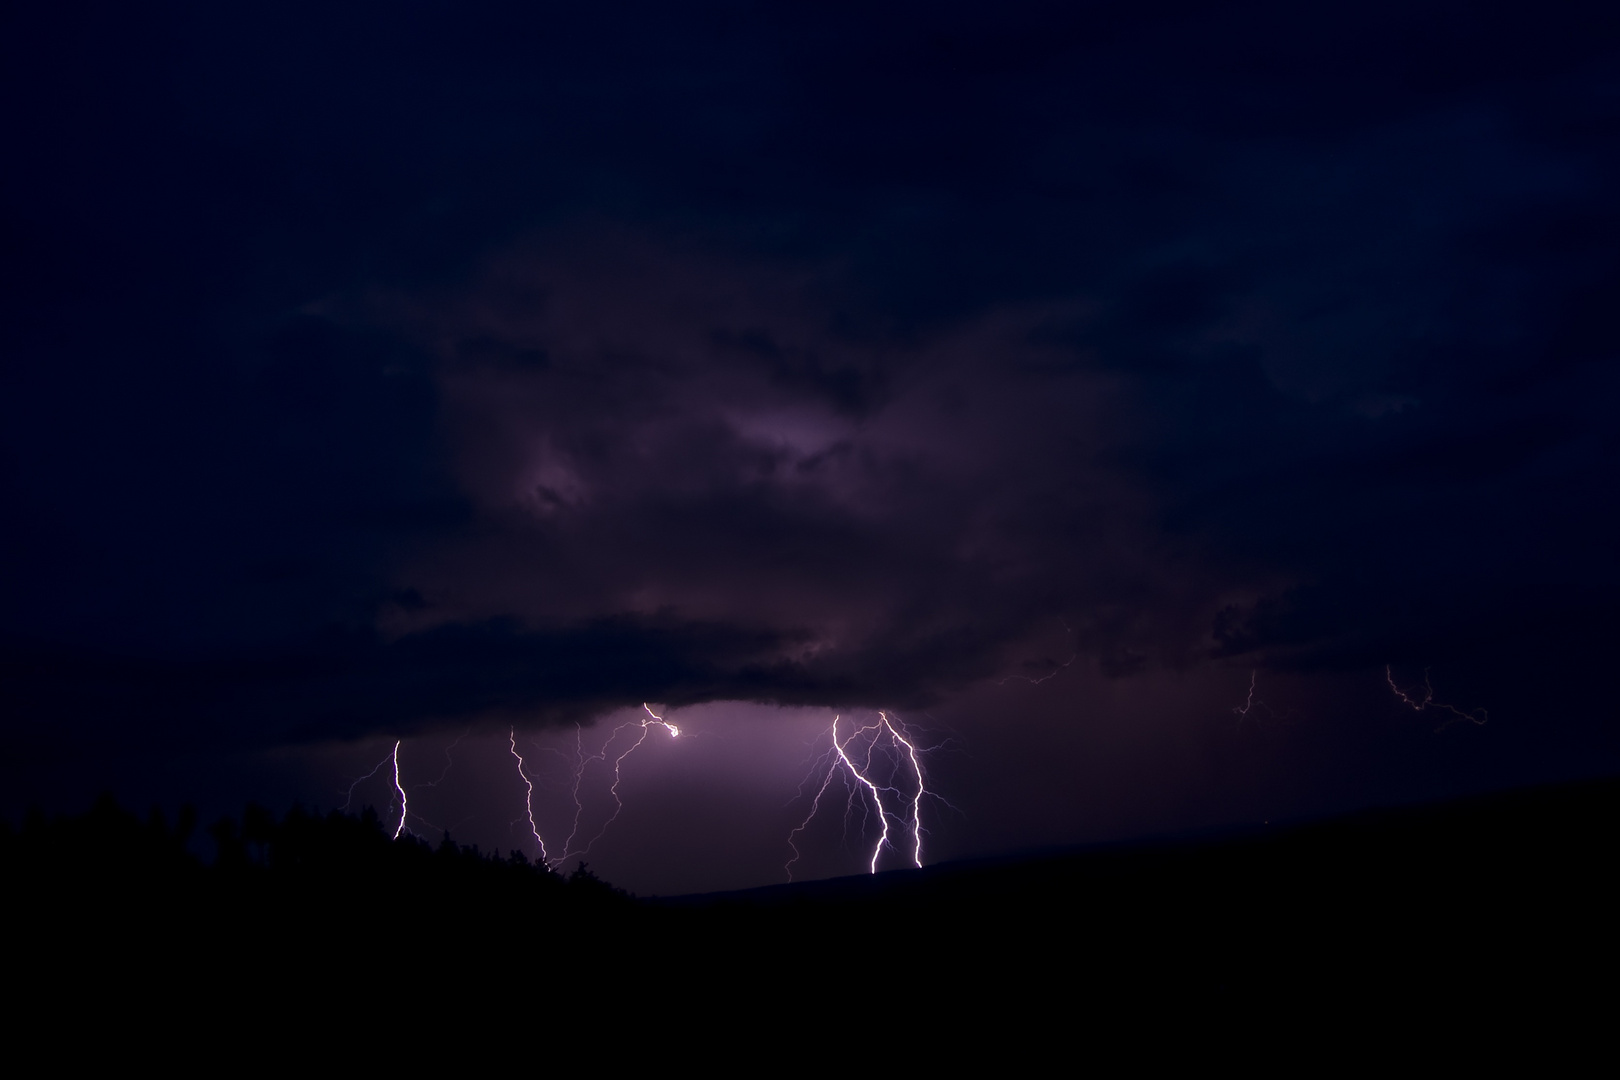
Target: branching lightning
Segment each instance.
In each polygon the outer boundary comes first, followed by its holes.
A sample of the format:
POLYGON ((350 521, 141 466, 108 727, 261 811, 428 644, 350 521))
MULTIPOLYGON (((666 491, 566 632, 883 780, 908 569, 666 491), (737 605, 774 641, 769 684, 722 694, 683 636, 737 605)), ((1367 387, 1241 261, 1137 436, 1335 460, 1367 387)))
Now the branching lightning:
POLYGON ((573 850, 574 841, 579 832, 581 818, 584 809, 580 794, 584 771, 590 761, 605 760, 606 741, 596 754, 586 755, 583 750, 582 728, 576 723, 575 756, 571 776, 571 793, 575 808, 571 831, 564 843, 564 861, 573 850))
POLYGON ((1424 669, 1424 677, 1421 695, 1415 689, 1409 693, 1401 689, 1394 680, 1391 665, 1386 665, 1386 680, 1392 692, 1403 704, 1420 713, 1428 709, 1442 711, 1450 715, 1436 730, 1441 730, 1453 723, 1467 721, 1477 725, 1484 725, 1489 718, 1484 708, 1466 711, 1448 704, 1436 702, 1428 670, 1424 669))
MULTIPOLYGON (((404 785, 400 767, 400 754, 403 744, 402 740, 396 740, 394 746, 371 770, 352 781, 346 790, 346 798, 339 808, 341 812, 348 813, 353 805, 356 791, 362 784, 376 776, 386 766, 391 767, 391 789, 386 813, 392 816, 397 798, 400 813, 393 836, 394 840, 408 833, 414 836, 421 836, 409 827, 409 820, 413 818, 434 832, 449 831, 409 808, 407 789, 404 785)), ((431 788, 443 783, 453 765, 452 751, 468 734, 464 732, 444 749, 446 763, 438 778, 420 785, 431 788)))
MULTIPOLYGON (((576 728, 575 764, 572 770, 572 793, 575 805, 573 829, 564 845, 564 856, 554 861, 550 855, 536 820, 534 806, 534 782, 528 772, 527 764, 516 743, 515 727, 508 729, 508 747, 525 787, 525 814, 511 821, 513 825, 526 820, 539 853, 539 862, 549 867, 572 856, 587 854, 594 843, 604 835, 624 808, 620 791, 623 763, 645 740, 651 727, 662 727, 672 738, 681 735, 680 726, 653 712, 649 704, 643 703, 644 716, 617 726, 595 754, 585 755, 581 730, 576 728), (613 758, 613 779, 609 791, 614 801, 614 810, 589 842, 576 849, 573 844, 578 835, 584 807, 580 792, 586 768, 593 761, 606 761, 610 747, 629 728, 640 729, 634 742, 613 758)), ((392 789, 388 813, 392 816, 393 798, 398 798, 399 816, 392 837, 397 840, 408 831, 407 822, 412 813, 409 809, 408 796, 401 777, 399 756, 403 740, 397 740, 391 750, 370 771, 350 783, 341 809, 347 813, 353 805, 356 790, 388 766, 392 769, 392 789)), ((446 764, 439 777, 425 786, 434 787, 442 783, 453 765, 452 751, 465 736, 465 732, 445 749, 446 764)))
POLYGON ((349 786, 344 804, 340 808, 342 812, 347 813, 351 807, 355 790, 363 782, 370 779, 387 764, 389 763, 391 758, 395 761, 397 771, 397 753, 398 743, 391 754, 387 755, 368 773, 354 780, 349 786))
POLYGON ((921 807, 924 796, 946 801, 928 788, 920 754, 914 738, 898 720, 879 710, 877 722, 857 728, 841 741, 839 735, 839 716, 835 716, 830 731, 830 748, 816 760, 811 775, 821 769, 821 781, 805 818, 788 835, 787 842, 793 854, 783 867, 790 882, 793 878, 793 866, 802 856, 795 840, 819 813, 821 800, 836 779, 841 779, 848 791, 845 809, 846 831, 858 805, 863 815, 862 830, 874 812, 879 820, 880 834, 867 861, 868 873, 876 873, 880 856, 885 848, 896 850, 891 842, 891 821, 911 833, 910 865, 919 868, 923 865, 921 807), (874 756, 888 758, 887 778, 882 784, 874 779, 874 756), (884 795, 903 806, 909 802, 910 818, 885 806, 884 795), (862 759, 858 765, 850 748, 864 741, 864 752, 856 751, 862 759), (901 788, 895 783, 908 772, 914 783, 901 788))
POLYGON ((437 787, 444 781, 453 765, 452 750, 463 741, 468 732, 464 730, 455 740, 446 747, 444 751, 446 762, 444 769, 436 780, 430 781, 422 785, 426 787, 437 787))
MULTIPOLYGON (((408 821, 411 816, 434 830, 440 828, 409 809, 408 795, 401 776, 400 765, 400 752, 403 741, 397 739, 390 751, 368 772, 352 781, 346 791, 346 797, 339 810, 347 814, 353 805, 355 793, 360 785, 376 776, 386 765, 391 768, 390 778, 392 786, 386 811, 392 817, 396 798, 400 814, 392 838, 396 840, 407 833, 419 835, 408 828, 408 821)), ((437 780, 426 786, 435 786, 445 778, 443 773, 437 780)), ((447 763, 445 773, 450 769, 447 763)))
POLYGON ((651 727, 662 726, 672 738, 680 736, 680 727, 653 712, 646 702, 643 707, 647 717, 628 721, 616 727, 596 754, 581 757, 580 742, 576 728, 576 745, 577 765, 573 774, 573 796, 576 809, 574 826, 559 862, 566 863, 569 859, 587 854, 619 816, 624 806, 618 791, 622 780, 622 763, 644 742, 651 727), (609 792, 615 802, 614 810, 589 841, 576 851, 572 845, 577 833, 582 804, 578 793, 586 765, 593 760, 605 761, 608 749, 623 731, 630 728, 639 728, 639 733, 634 742, 613 760, 613 780, 609 792))
MULTIPOLYGON (((881 832, 878 842, 874 846, 868 872, 875 873, 878 856, 884 847, 888 845, 889 829, 889 815, 882 806, 881 791, 877 785, 859 770, 847 754, 846 744, 839 744, 837 737, 837 718, 835 717, 832 730, 832 743, 838 759, 850 772, 860 784, 870 791, 878 814, 881 832)), ((876 742, 875 738, 867 747, 867 768, 871 768, 871 754, 876 742)), ((861 728, 856 734, 862 734, 875 728, 861 728)))
MULTIPOLYGON (((868 873, 876 873, 891 853, 913 868, 924 866, 923 804, 926 797, 951 805, 928 786, 925 756, 943 746, 921 746, 910 728, 890 713, 880 710, 874 722, 858 726, 834 716, 825 746, 811 771, 820 778, 807 814, 786 838, 793 855, 783 867, 790 881, 801 856, 800 837, 821 811, 823 800, 836 782, 845 787, 844 826, 846 840, 853 834, 862 846, 871 841, 871 847, 861 855, 868 873)), ((589 852, 619 818, 625 806, 621 788, 626 761, 643 746, 654 727, 662 728, 671 739, 683 735, 681 727, 643 703, 643 713, 614 727, 594 753, 586 753, 582 727, 576 729, 569 779, 574 806, 572 828, 558 858, 551 856, 538 823, 534 802, 536 781, 517 742, 515 726, 508 728, 508 748, 524 786, 524 813, 510 824, 526 821, 538 852, 538 863, 549 868, 589 852), (587 800, 581 795, 592 762, 611 763, 612 776, 606 790, 614 805, 589 840, 580 843, 587 800)), ((401 768, 402 739, 396 739, 389 752, 366 773, 350 783, 341 809, 348 813, 362 784, 389 768, 390 804, 385 815, 393 817, 393 799, 398 799, 398 815, 391 838, 398 840, 407 835, 412 816, 431 826, 411 810, 401 768)), ((442 784, 453 766, 453 751, 465 734, 444 748, 445 764, 438 778, 425 784, 431 788, 442 784)), ((811 780, 808 775, 799 792, 802 799, 811 780)), ((565 750, 543 747, 570 759, 565 750)))
POLYGON ((1239 718, 1238 724, 1240 728, 1243 721, 1248 718, 1253 710, 1258 709, 1262 710, 1272 718, 1278 720, 1286 720, 1294 714, 1292 709, 1280 714, 1264 700, 1256 697, 1257 681, 1257 669, 1251 669, 1251 680, 1245 702, 1232 708, 1232 712, 1239 718))

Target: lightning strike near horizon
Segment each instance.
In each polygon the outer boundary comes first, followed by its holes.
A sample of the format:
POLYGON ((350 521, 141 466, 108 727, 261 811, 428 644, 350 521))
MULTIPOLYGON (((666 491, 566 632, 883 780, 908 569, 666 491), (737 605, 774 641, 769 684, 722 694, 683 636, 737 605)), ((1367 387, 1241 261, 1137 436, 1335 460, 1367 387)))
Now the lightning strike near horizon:
POLYGON ((523 758, 518 752, 515 741, 515 727, 509 730, 509 740, 510 752, 517 762, 518 771, 526 786, 525 806, 527 819, 533 836, 537 843, 539 851, 539 861, 548 868, 552 865, 543 840, 535 822, 532 804, 534 785, 525 772, 523 758))
POLYGON ((859 727, 843 740, 839 739, 838 724, 842 716, 835 716, 830 731, 831 747, 816 760, 811 772, 824 765, 826 769, 806 817, 789 833, 788 844, 794 855, 783 866, 789 880, 793 880, 793 866, 802 856, 795 839, 819 813, 821 800, 836 778, 842 778, 849 791, 845 812, 846 828, 858 802, 864 814, 877 813, 881 830, 867 863, 869 873, 877 873, 878 861, 885 847, 892 848, 890 822, 894 821, 911 831, 911 866, 920 868, 923 864, 920 812, 924 796, 946 801, 928 788, 919 750, 902 723, 879 710, 879 722, 859 727), (889 761, 888 775, 882 784, 873 778, 874 758, 882 748, 889 761), (885 792, 903 804, 909 802, 911 811, 909 824, 902 815, 886 808, 883 801, 885 792), (907 764, 916 786, 897 787, 895 783, 907 764), (859 740, 865 740, 863 763, 857 766, 850 747, 859 740))
POLYGON ((1386 664, 1386 680, 1392 692, 1403 704, 1420 713, 1428 709, 1442 710, 1450 714, 1450 718, 1444 721, 1436 731, 1442 730, 1454 722, 1467 721, 1477 725, 1484 725, 1489 718, 1484 708, 1466 711, 1451 705, 1435 701, 1433 688, 1429 678, 1429 669, 1425 668, 1422 694, 1419 698, 1415 689, 1411 695, 1401 689, 1393 679, 1392 665, 1386 664))
MULTIPOLYGON (((617 726, 604 742, 596 754, 579 758, 573 777, 573 795, 576 808, 575 829, 570 835, 563 854, 558 861, 564 863, 571 858, 588 854, 595 843, 600 840, 622 812, 623 804, 619 794, 619 787, 622 780, 622 763, 644 742, 651 727, 662 726, 673 739, 681 734, 678 726, 653 712, 648 703, 643 703, 647 718, 628 721, 617 726), (609 792, 615 803, 614 810, 592 838, 581 848, 573 850, 572 843, 578 831, 579 816, 582 806, 579 796, 579 789, 586 765, 593 760, 605 761, 608 748, 623 730, 639 726, 640 733, 632 744, 613 760, 613 779, 609 792)), ((578 733, 576 728, 576 755, 579 747, 578 733)))
POLYGON ((580 797, 580 788, 583 780, 584 770, 591 761, 604 760, 606 741, 596 754, 586 755, 583 750, 583 738, 581 726, 576 723, 575 755, 570 778, 571 782, 570 789, 575 808, 571 830, 564 843, 564 860, 573 849, 573 843, 579 832, 581 819, 584 809, 583 803, 580 797))
POLYGON ((400 811, 399 820, 392 838, 397 840, 405 831, 408 809, 408 799, 400 778, 399 763, 399 751, 403 740, 396 740, 393 749, 366 774, 354 780, 347 790, 345 802, 339 809, 346 814, 351 808, 355 791, 359 785, 375 776, 386 765, 392 764, 392 791, 387 812, 392 813, 394 796, 398 796, 400 811))
POLYGON ((354 780, 349 786, 344 804, 340 808, 342 812, 346 813, 350 810, 355 790, 361 783, 372 778, 384 765, 388 764, 391 758, 395 760, 397 769, 397 742, 395 750, 378 762, 370 772, 354 780))
MULTIPOLYGON (((790 881, 800 856, 799 837, 821 811, 822 801, 836 780, 845 786, 844 825, 846 840, 852 833, 864 842, 877 835, 862 860, 869 873, 876 873, 888 850, 914 868, 924 865, 922 809, 925 796, 950 804, 929 788, 924 757, 944 745, 922 746, 906 724, 888 712, 879 711, 875 722, 849 727, 836 715, 829 731, 828 745, 811 772, 820 769, 820 783, 805 819, 789 833, 788 843, 794 854, 783 867, 790 881)), ((573 857, 587 855, 609 830, 625 808, 622 794, 623 768, 630 756, 643 746, 654 727, 662 728, 670 738, 681 737, 683 728, 643 703, 643 713, 614 727, 594 753, 584 751, 583 729, 577 726, 570 779, 575 807, 573 826, 560 855, 552 858, 538 824, 534 802, 536 781, 516 740, 515 725, 508 730, 508 749, 525 786, 524 813, 510 824, 527 821, 541 865, 551 869, 573 857), (607 791, 614 805, 588 842, 578 844, 587 800, 581 796, 591 762, 611 763, 612 777, 607 791)), ((389 767, 390 801, 385 816, 393 816, 393 798, 400 802, 392 839, 419 835, 408 828, 412 816, 431 828, 439 828, 410 809, 401 763, 402 739, 397 739, 385 756, 368 772, 350 783, 342 809, 347 813, 360 786, 389 767)), ((444 748, 446 765, 428 787, 442 784, 453 765, 453 750, 463 740, 459 737, 444 748)), ((570 757, 564 750, 542 747, 566 758, 570 757)))
POLYGON ((398 825, 393 837, 396 841, 404 831, 408 805, 406 793, 400 781, 398 755, 402 740, 397 740, 392 753, 393 763, 393 781, 395 789, 400 798, 400 816, 398 825))
MULTIPOLYGON (((847 744, 839 744, 837 737, 837 718, 835 717, 832 732, 832 740, 834 749, 838 758, 860 784, 864 785, 871 793, 875 804, 881 828, 881 834, 877 843, 874 847, 868 871, 875 874, 877 860, 882 849, 888 844, 889 828, 889 816, 882 805, 880 788, 856 767, 846 752, 847 744)), ((867 747, 867 768, 871 768, 871 756, 876 740, 867 747)), ((863 728, 855 734, 864 734, 869 728, 863 728)))
MULTIPOLYGON (((418 838, 422 835, 408 827, 409 819, 413 818, 433 832, 450 832, 449 828, 430 820, 418 812, 409 809, 408 794, 402 779, 399 758, 404 740, 396 740, 395 745, 369 772, 353 780, 346 790, 345 800, 338 808, 343 814, 351 811, 356 791, 360 785, 376 776, 386 766, 391 766, 391 790, 386 812, 391 817, 397 797, 401 815, 392 838, 396 839, 407 833, 418 838)), ((463 741, 468 732, 464 732, 445 748, 446 764, 437 779, 418 785, 431 788, 437 787, 444 782, 453 765, 452 750, 463 741)), ((457 826, 466 821, 465 816, 457 826)))

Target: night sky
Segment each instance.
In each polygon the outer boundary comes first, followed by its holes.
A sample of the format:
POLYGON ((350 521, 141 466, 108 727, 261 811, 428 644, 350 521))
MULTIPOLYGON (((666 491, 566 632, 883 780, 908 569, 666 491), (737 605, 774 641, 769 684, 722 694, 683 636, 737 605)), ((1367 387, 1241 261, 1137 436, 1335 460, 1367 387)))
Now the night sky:
MULTIPOLYGON (((103 789, 132 805, 337 807, 397 742, 414 832, 535 853, 512 747, 525 756, 538 829, 555 844, 573 823, 572 773, 622 722, 634 724, 580 782, 584 830, 607 820, 612 759, 642 734, 643 702, 668 720, 621 767, 622 813, 586 858, 607 879, 645 893, 777 882, 822 776, 835 714, 843 737, 884 710, 926 747, 925 861, 1290 820, 1620 771, 1620 720, 1612 697, 1620 551, 1620 16, 1595 3, 1168 3, 479 5, 417 2, 306 4, 11 4, 0 18, 5 166, 0 172, 0 812, 82 810, 103 789)), ((799 878, 862 872, 877 832, 835 780, 831 807, 799 835, 799 878)), ((894 763, 894 868, 908 864, 911 775, 894 763)), ((386 766, 352 797, 396 814, 386 766)))

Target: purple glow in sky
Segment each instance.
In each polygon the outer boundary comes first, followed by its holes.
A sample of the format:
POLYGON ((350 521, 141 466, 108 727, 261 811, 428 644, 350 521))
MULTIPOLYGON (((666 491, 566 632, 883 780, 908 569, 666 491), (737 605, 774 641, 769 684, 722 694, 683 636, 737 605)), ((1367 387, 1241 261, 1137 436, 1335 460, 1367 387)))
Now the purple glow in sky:
POLYGON ((105 788, 129 804, 197 802, 204 811, 373 804, 393 828, 578 861, 642 893, 742 886, 972 856, 1329 813, 1615 771, 1620 751, 1607 677, 1620 615, 1617 403, 1620 399, 1620 20, 1591 4, 1475 5, 1463 27, 1446 3, 1290 5, 936 4, 872 10, 694 5, 511 12, 358 3, 340 11, 252 3, 166 15, 20 10, 0 36, 11 167, 0 182, 0 647, 0 810, 78 810, 105 788), (835 718, 848 761, 821 763, 835 718))

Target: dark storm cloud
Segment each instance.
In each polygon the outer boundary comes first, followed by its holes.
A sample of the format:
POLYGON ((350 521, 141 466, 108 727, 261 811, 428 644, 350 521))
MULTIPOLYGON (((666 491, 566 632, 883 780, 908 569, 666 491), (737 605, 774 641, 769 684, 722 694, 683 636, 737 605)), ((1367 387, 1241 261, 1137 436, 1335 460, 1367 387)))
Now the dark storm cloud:
MULTIPOLYGON (((585 721, 634 697, 680 706, 724 696, 794 697, 806 701, 834 702, 873 693, 868 673, 792 656, 799 642, 774 628, 756 631, 656 617, 639 620, 625 617, 571 625, 562 632, 529 631, 510 620, 449 624, 387 642, 365 634, 308 641, 296 652, 262 652, 251 658, 173 660, 90 654, 81 650, 49 650, 13 643, 8 651, 5 706, 11 715, 29 718, 14 731, 27 749, 51 746, 50 726, 74 727, 99 711, 113 711, 136 731, 74 730, 68 739, 92 738, 102 746, 185 746, 202 740, 222 746, 268 738, 279 741, 365 735, 379 729, 409 733, 451 716, 482 715, 527 724, 585 721), (233 721, 229 731, 212 730, 222 715, 233 721)), ((950 660, 948 643, 937 643, 909 665, 925 673, 950 660)))
POLYGON ((497 15, 418 4, 376 8, 12 13, 5 76, 18 162, 5 176, 4 631, 12 642, 7 711, 127 730, 233 724, 233 740, 309 738, 500 710, 556 720, 635 700, 922 701, 1018 661, 1008 648, 1039 626, 1065 625, 1087 661, 1117 675, 1215 660, 1310 668, 1399 660, 1592 640, 1615 603, 1613 501, 1617 126, 1614 28, 1581 7, 1057 5, 869 10, 698 8, 497 15))

